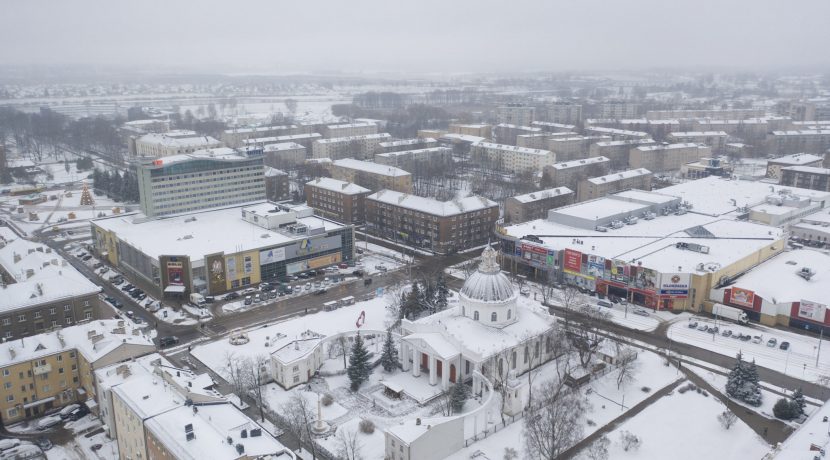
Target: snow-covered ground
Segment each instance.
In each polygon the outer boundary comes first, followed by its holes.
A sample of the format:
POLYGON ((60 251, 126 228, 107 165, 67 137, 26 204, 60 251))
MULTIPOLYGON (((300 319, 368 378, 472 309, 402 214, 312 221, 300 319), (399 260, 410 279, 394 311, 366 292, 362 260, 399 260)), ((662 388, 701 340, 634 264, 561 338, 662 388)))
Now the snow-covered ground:
MULTIPOLYGON (((830 342, 822 341, 822 351, 819 355, 819 339, 759 325, 745 326, 719 321, 717 324, 721 332, 725 329, 729 329, 735 334, 762 336, 762 341, 758 344, 729 337, 723 337, 720 333, 715 335, 689 328, 687 321, 678 321, 669 327, 668 336, 671 340, 685 343, 728 356, 735 356, 740 352, 746 360, 755 360, 757 365, 782 372, 800 379, 815 381, 820 376, 830 376, 830 342), (779 348, 782 341, 790 342, 790 349, 785 351, 779 348), (767 346, 767 341, 771 338, 776 338, 778 342, 774 347, 767 346), (819 359, 817 365, 817 354, 819 359)), ((701 318, 696 318, 697 322, 703 322, 701 318)), ((708 320, 711 324, 715 324, 713 320, 708 320)))
POLYGON ((319 442, 330 452, 338 456, 342 442, 338 438, 338 432, 343 431, 356 434, 357 440, 357 458, 361 458, 365 460, 381 460, 385 458, 385 438, 382 430, 376 427, 375 431, 371 434, 362 433, 359 429, 360 418, 354 418, 337 427, 337 432, 332 436, 323 439, 319 442))

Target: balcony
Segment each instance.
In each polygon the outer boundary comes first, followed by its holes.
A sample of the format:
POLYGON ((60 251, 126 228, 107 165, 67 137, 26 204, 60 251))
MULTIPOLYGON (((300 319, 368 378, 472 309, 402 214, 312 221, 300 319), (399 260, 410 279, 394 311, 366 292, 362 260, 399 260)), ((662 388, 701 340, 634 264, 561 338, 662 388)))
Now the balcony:
POLYGON ((35 365, 33 368, 33 374, 36 375, 41 375, 47 373, 51 371, 51 364, 46 363, 48 364, 40 365, 35 365))

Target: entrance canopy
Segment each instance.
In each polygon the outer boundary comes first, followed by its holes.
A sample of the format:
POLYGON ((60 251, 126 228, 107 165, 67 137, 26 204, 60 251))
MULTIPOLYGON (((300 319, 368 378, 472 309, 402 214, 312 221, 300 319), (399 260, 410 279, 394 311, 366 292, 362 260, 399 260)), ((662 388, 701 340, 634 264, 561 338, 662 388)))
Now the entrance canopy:
POLYGON ((164 290, 165 293, 177 293, 182 294, 186 291, 186 287, 182 285, 168 285, 164 290))

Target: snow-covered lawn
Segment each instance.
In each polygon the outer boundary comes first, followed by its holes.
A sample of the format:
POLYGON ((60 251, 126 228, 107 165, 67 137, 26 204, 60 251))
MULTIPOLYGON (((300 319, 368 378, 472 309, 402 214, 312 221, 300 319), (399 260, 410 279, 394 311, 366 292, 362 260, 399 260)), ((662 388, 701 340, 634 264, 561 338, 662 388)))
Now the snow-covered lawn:
POLYGON ((338 456, 342 443, 338 438, 337 433, 343 431, 356 434, 358 448, 356 449, 359 457, 366 460, 381 460, 385 458, 385 438, 383 432, 380 428, 376 427, 374 432, 371 434, 362 433, 359 428, 360 418, 356 417, 348 421, 337 427, 335 434, 320 440, 320 444, 330 452, 338 456))
MULTIPOLYGON (((690 391, 683 394, 676 392, 659 400, 639 414, 618 427, 608 435, 611 445, 609 449, 609 459, 659 459, 688 460, 711 459, 727 460, 760 459, 770 447, 747 426, 739 420, 727 431, 718 422, 717 417, 725 408, 714 396, 705 397, 695 392, 690 391), (627 431, 641 438, 641 446, 636 450, 625 452, 620 442, 621 431, 627 431)), ((589 458, 583 453, 579 458, 584 459, 589 458)))
MULTIPOLYGON (((762 336, 762 341, 758 344, 729 337, 723 337, 720 333, 716 335, 688 328, 688 321, 678 321, 669 328, 668 333, 671 340, 685 343, 709 350, 723 355, 732 356, 742 353, 745 360, 755 360, 757 365, 785 373, 797 378, 814 382, 820 375, 830 375, 830 342, 822 345, 823 351, 816 367, 816 360, 819 344, 819 339, 754 324, 750 327, 719 321, 717 325, 721 332, 725 329, 731 330, 733 334, 756 335, 762 336), (767 347, 767 341, 771 338, 777 338, 778 344, 773 347, 767 347), (786 351, 779 348, 782 341, 790 342, 790 348, 786 351)), ((696 318, 697 322, 702 322, 702 318, 696 318)), ((707 320, 711 324, 715 324, 713 320, 707 320)))

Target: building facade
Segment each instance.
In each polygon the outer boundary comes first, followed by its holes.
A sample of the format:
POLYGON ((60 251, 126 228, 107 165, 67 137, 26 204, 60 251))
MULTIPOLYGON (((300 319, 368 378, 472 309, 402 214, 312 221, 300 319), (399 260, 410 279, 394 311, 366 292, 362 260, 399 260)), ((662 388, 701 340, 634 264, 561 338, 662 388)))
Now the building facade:
POLYGON ((652 172, 643 168, 629 170, 598 177, 584 179, 580 181, 578 186, 577 201, 581 202, 601 197, 624 190, 632 189, 651 190, 652 172))
POLYGON ((268 201, 280 201, 289 200, 291 197, 289 176, 286 172, 272 167, 265 167, 264 179, 265 185, 265 196, 268 201))
POLYGON ((695 162, 702 158, 711 156, 711 148, 702 144, 686 143, 681 144, 643 145, 632 148, 629 154, 629 167, 632 169, 647 168, 651 171, 656 172, 679 171, 684 164, 695 162))
POLYGON ((607 175, 610 171, 610 159, 601 156, 583 159, 558 163, 545 167, 543 173, 543 179, 546 179, 546 183, 555 187, 566 187, 572 190, 576 190, 580 181, 589 178, 607 175))
POLYGON ((825 158, 820 155, 805 153, 797 153, 795 154, 787 155, 767 160, 767 167, 765 177, 773 179, 781 179, 783 168, 796 166, 807 167, 820 168, 825 158))
POLYGON ((503 123, 515 125, 528 126, 535 120, 535 108, 531 106, 527 106, 522 104, 507 104, 509 105, 497 107, 495 114, 496 123, 503 123))
POLYGON ((830 192, 830 169, 826 168, 803 166, 793 166, 789 167, 781 168, 780 185, 830 192))
POLYGON ((494 168, 517 173, 530 171, 535 172, 540 172, 546 165, 552 165, 555 161, 555 155, 550 150, 531 149, 502 144, 497 144, 486 142, 480 142, 472 145, 470 152, 471 159, 475 161, 480 161, 482 165, 489 165, 494 168))
POLYGON ((333 160, 352 157, 361 159, 372 158, 379 148, 379 143, 389 141, 392 137, 387 133, 380 133, 349 137, 345 137, 329 138, 317 140, 312 144, 312 158, 329 158, 333 160))
POLYGON ((224 146, 221 142, 209 136, 201 136, 191 131, 184 132, 182 131, 171 132, 164 133, 151 133, 140 137, 135 140, 135 151, 137 156, 144 157, 151 157, 156 158, 191 153, 198 150, 218 148, 224 146))
POLYGON ((348 158, 334 161, 329 167, 332 177, 345 182, 351 182, 374 191, 385 189, 406 193, 412 193, 412 177, 410 173, 397 167, 348 158))
POLYGON ((324 138, 327 139, 362 136, 370 135, 378 133, 378 124, 370 122, 366 122, 364 123, 356 123, 334 124, 323 126, 320 131, 324 138))
POLYGON ((316 214, 338 222, 353 224, 363 224, 365 217, 365 199, 372 191, 353 183, 330 178, 318 178, 305 184, 305 194, 307 205, 313 208, 316 214))
POLYGON ((568 205, 573 203, 575 199, 575 193, 570 189, 566 187, 558 187, 552 189, 542 190, 522 195, 507 198, 505 201, 504 214, 505 222, 516 223, 537 219, 545 218, 549 210, 568 205))

